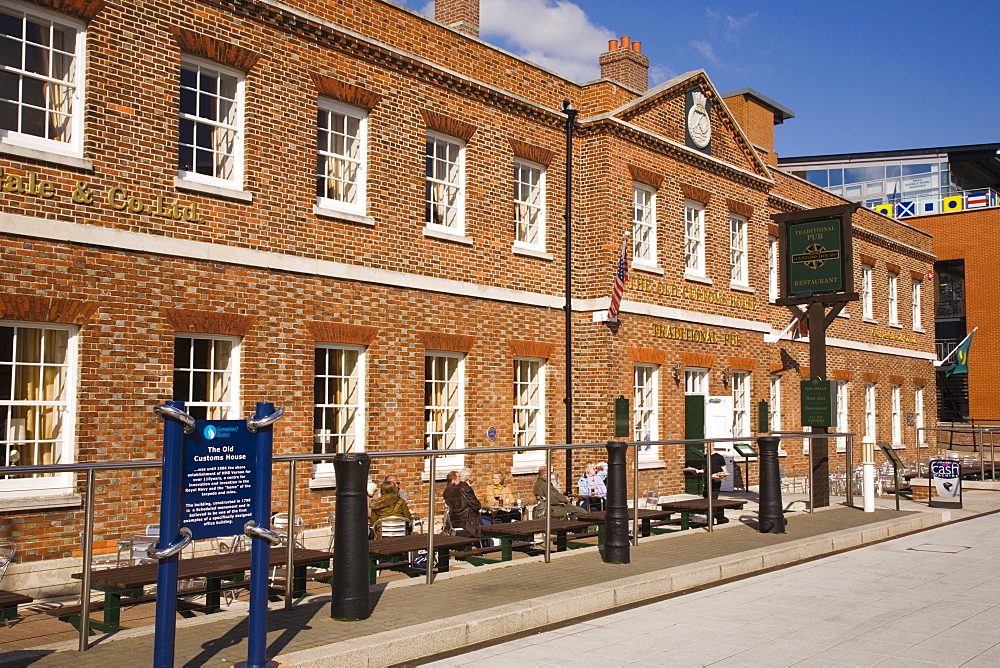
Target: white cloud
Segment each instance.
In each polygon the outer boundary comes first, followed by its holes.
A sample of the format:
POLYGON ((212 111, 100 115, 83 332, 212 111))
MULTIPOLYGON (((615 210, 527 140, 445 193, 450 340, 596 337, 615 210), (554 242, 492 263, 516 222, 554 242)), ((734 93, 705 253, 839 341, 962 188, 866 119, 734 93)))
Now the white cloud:
MULTIPOLYGON (((579 6, 568 0, 480 0, 480 36, 484 41, 495 44, 527 60, 578 82, 590 81, 600 76, 599 57, 607 48, 607 41, 618 38, 611 30, 594 24, 579 6)), ((424 3, 419 12, 434 17, 434 0, 424 3)), ((406 4, 413 0, 401 0, 406 4)))
POLYGON ((716 67, 721 67, 721 62, 714 52, 712 45, 707 42, 701 41, 691 41, 691 46, 696 49, 709 64, 716 67))
POLYGON ((721 24, 721 33, 728 42, 739 43, 740 34, 750 23, 756 19, 759 14, 758 12, 753 12, 742 17, 735 17, 727 13, 714 10, 710 8, 706 8, 706 17, 710 23, 710 31, 714 34, 718 34, 717 24, 721 24))
POLYGON ((594 24, 580 7, 567 0, 481 0, 480 32, 484 40, 501 43, 504 47, 522 57, 576 81, 587 81, 597 78, 600 72, 598 61, 599 55, 607 50, 607 42, 617 36, 608 29, 594 24))

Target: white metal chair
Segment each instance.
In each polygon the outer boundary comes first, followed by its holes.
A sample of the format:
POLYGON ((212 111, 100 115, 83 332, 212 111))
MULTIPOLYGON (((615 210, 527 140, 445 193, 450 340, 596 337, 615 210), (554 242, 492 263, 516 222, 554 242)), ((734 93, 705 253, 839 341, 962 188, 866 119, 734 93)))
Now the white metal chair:
MULTIPOLYGON (((288 540, 288 533, 289 524, 287 512, 280 512, 273 515, 270 521, 271 529, 279 535, 283 543, 288 540)), ((302 541, 304 530, 304 522, 300 516, 296 516, 294 529, 292 533, 295 547, 305 547, 302 541)))
POLYGON ((16 546, 15 542, 9 539, 0 539, 0 581, 2 581, 4 575, 9 565, 12 561, 16 552, 16 546))
POLYGON ((334 548, 335 538, 335 528, 336 524, 335 517, 335 513, 330 513, 329 518, 330 536, 327 551, 332 552, 334 548))
POLYGON ((407 518, 400 516, 389 516, 377 519, 372 528, 375 533, 376 538, 382 537, 403 536, 410 534, 410 522, 407 518))
POLYGON ((644 505, 645 509, 659 509, 659 501, 660 495, 658 490, 649 490, 646 494, 644 505))

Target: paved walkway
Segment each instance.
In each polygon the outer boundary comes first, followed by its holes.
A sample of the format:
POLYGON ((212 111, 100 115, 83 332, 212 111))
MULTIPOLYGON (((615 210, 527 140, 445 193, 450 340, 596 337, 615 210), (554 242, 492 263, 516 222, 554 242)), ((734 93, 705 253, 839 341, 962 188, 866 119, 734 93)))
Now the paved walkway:
POLYGON ((1000 570, 1000 514, 990 514, 730 583, 467 652, 425 664, 435 668, 509 666, 522 668, 593 665, 609 668, 621 666, 727 667, 746 666, 933 666, 1000 666, 1000 570))
MULTIPOLYGON (((1000 496, 990 491, 966 494, 966 510, 950 513, 907 502, 901 513, 886 507, 869 514, 847 507, 830 507, 811 514, 789 514, 787 534, 761 534, 742 522, 731 522, 712 533, 696 530, 643 539, 631 552, 630 565, 604 565, 595 547, 554 555, 551 563, 518 561, 514 566, 482 567, 441 577, 429 587, 421 579, 372 587, 373 614, 368 620, 346 623, 329 619, 329 595, 308 598, 291 610, 275 609, 269 615, 268 656, 287 666, 382 666, 403 662, 587 616, 617 610, 661 597, 932 527, 957 516, 993 511, 1000 507, 1000 496)), ((85 653, 76 652, 76 642, 0 654, 0 664, 15 666, 129 666, 149 664, 154 636, 148 628, 122 632, 105 639, 85 653)), ((177 666, 229 665, 246 659, 246 621, 241 611, 178 621, 176 652, 177 666)))

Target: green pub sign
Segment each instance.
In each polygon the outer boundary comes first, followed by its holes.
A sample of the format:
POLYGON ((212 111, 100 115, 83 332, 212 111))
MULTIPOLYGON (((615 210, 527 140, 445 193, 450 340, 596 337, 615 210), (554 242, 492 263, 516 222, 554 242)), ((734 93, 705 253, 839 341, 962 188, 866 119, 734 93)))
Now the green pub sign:
POLYGON ((800 394, 802 426, 807 427, 830 427, 835 425, 833 405, 833 382, 814 377, 801 381, 800 394))
POLYGON ((792 224, 788 225, 788 294, 793 296, 797 293, 810 292, 814 294, 841 292, 845 290, 844 272, 850 268, 845 265, 845 255, 843 245, 842 221, 840 217, 792 224))
POLYGON ((630 431, 630 415, 629 400, 622 395, 615 399, 614 418, 614 438, 628 438, 630 431))

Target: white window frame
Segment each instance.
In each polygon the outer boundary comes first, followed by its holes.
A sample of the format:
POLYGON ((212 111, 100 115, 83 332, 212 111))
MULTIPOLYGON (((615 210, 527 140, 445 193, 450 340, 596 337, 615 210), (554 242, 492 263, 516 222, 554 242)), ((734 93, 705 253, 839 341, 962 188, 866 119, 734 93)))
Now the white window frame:
MULTIPOLYGON (((5 445, 11 440, 18 440, 13 432, 13 420, 10 416, 10 409, 21 406, 53 407, 58 410, 61 427, 57 438, 53 440, 52 461, 43 463, 62 464, 74 463, 77 457, 76 431, 79 353, 78 355, 78 327, 73 325, 20 321, 0 320, 0 327, 39 330, 44 330, 65 332, 67 337, 64 364, 46 364, 43 344, 43 358, 41 362, 0 362, 0 366, 24 368, 29 367, 39 367, 39 379, 44 378, 44 368, 62 368, 63 374, 64 400, 13 400, 13 390, 17 382, 15 368, 10 375, 12 399, 0 399, 0 407, 7 407, 6 433, 0 432, 0 465, 7 464, 7 449, 5 445)), ((6 479, 0 478, 0 500, 23 499, 32 496, 46 496, 72 494, 75 487, 75 475, 71 473, 57 473, 52 475, 6 479)), ((26 440, 27 433, 25 432, 20 440, 26 440)), ((18 461, 22 466, 32 463, 18 461)), ((16 361, 16 342, 13 355, 16 361)))
MULTIPOLYGON (((183 338, 192 339, 189 361, 192 363, 184 368, 173 365, 173 372, 176 376, 178 371, 196 372, 229 373, 230 396, 228 401, 190 400, 194 389, 189 377, 188 396, 177 398, 176 378, 172 383, 172 397, 185 402, 185 409, 189 414, 194 409, 206 408, 207 419, 240 419, 240 348, 241 338, 237 336, 181 332, 174 332, 174 343, 175 347, 177 339, 183 338), (229 369, 221 370, 214 368, 197 368, 193 366, 194 340, 225 341, 231 343, 230 364, 229 369), (211 409, 217 409, 217 413, 213 415, 211 409)), ((203 419, 203 416, 195 415, 196 419, 203 419)), ((210 357, 214 358, 214 346, 210 357)))
POLYGON ((697 367, 686 367, 684 371, 685 395, 695 395, 708 396, 708 369, 697 367))
MULTIPOLYGON (((850 399, 849 385, 847 380, 835 380, 834 394, 835 398, 836 431, 842 433, 848 433, 849 429, 850 399)), ((836 437, 836 447, 838 453, 846 451, 846 441, 847 437, 836 437)))
POLYGON ((700 279, 706 278, 705 250, 705 204, 692 200, 684 200, 684 241, 685 277, 700 279))
POLYGON ((768 264, 768 299, 770 303, 775 302, 778 297, 778 241, 776 237, 768 235, 767 240, 768 264))
POLYGON ((750 420, 751 371, 740 370, 731 372, 731 384, 733 403, 733 434, 734 438, 753 437, 750 420))
POLYGON ((782 419, 781 400, 782 394, 781 385, 782 375, 778 374, 770 374, 769 379, 769 383, 768 424, 770 431, 780 431, 782 419))
POLYGON ((862 312, 862 318, 866 320, 874 320, 873 307, 872 280, 873 266, 866 264, 862 264, 861 271, 861 290, 862 312))
POLYGON ((543 165, 522 159, 514 159, 514 248, 544 252, 546 244, 546 169, 543 165), (533 236, 535 240, 529 240, 533 236))
MULTIPOLYGON (((633 396, 634 400, 633 417, 633 440, 637 442, 659 440, 659 364, 637 363, 633 369, 633 396)), ((660 461, 659 446, 654 444, 638 446, 639 462, 660 461)))
POLYGON ((656 211, 656 190, 639 182, 633 182, 632 192, 633 196, 632 208, 633 216, 632 220, 633 250, 632 265, 641 268, 656 268, 658 264, 657 238, 658 234, 656 211))
POLYGON ((863 441, 873 443, 877 442, 877 398, 876 383, 872 382, 865 382, 864 407, 865 433, 863 441))
POLYGON ((887 292, 888 324, 891 326, 899 326, 898 307, 898 274, 891 271, 887 273, 887 292))
POLYGON ((918 448, 927 448, 926 432, 922 431, 925 426, 924 399, 924 386, 918 385, 914 387, 914 423, 917 445, 918 448))
MULTIPOLYGON (((429 130, 426 135, 425 152, 425 212, 424 217, 426 230, 442 232, 448 235, 465 236, 465 210, 466 188, 465 163, 466 143, 459 139, 429 130), (434 187, 439 185, 445 189, 455 189, 455 202, 451 205, 443 204, 445 211, 454 211, 454 223, 442 222, 433 222, 431 212, 437 200, 432 194, 434 187), (451 181, 435 177, 430 167, 439 163, 441 159, 437 157, 437 147, 442 145, 450 149, 455 148, 457 156, 453 163, 447 155, 442 164, 455 166, 455 179, 451 181), (430 149, 434 149, 433 155, 430 149)), ((444 221, 448 221, 446 212, 444 221)))
POLYGON ((921 305, 922 295, 922 282, 917 279, 911 279, 911 311, 912 327, 913 331, 923 332, 922 321, 922 309, 921 305))
POLYGON ((744 290, 749 288, 748 259, 748 218, 731 212, 730 217, 730 281, 731 287, 744 290))
POLYGON ((316 204, 319 209, 333 213, 340 212, 361 216, 366 215, 367 205, 368 127, 368 112, 362 109, 324 98, 318 100, 317 119, 317 145, 316 204), (330 175, 330 165, 343 164, 353 166, 356 171, 353 181, 354 190, 354 202, 348 201, 344 198, 328 197, 322 193, 326 190, 320 183, 329 180, 351 183, 350 177, 338 178, 330 175), (332 139, 336 134, 344 137, 344 152, 335 152, 332 139), (352 136, 347 127, 347 119, 357 120, 357 134, 352 136), (357 147, 357 155, 350 155, 347 149, 348 139, 353 139, 357 147), (320 146, 320 138, 324 133, 330 140, 326 147, 320 146), (326 128, 321 130, 320 119, 326 115, 326 128), (326 173, 320 173, 320 164, 326 165, 326 173), (335 119, 339 121, 337 130, 333 126, 335 119))
MULTIPOLYGON (((546 360, 539 358, 515 357, 513 361, 513 413, 514 421, 512 427, 515 446, 545 445, 546 441, 545 398, 545 382, 546 360), (529 401, 521 402, 522 397, 528 397, 529 401), (534 411, 534 420, 530 417, 534 411), (534 395, 534 401, 530 400, 534 395)), ((512 461, 515 472, 532 472, 545 463, 545 451, 515 451, 512 461)))
MULTIPOLYGON (((424 449, 430 449, 430 440, 433 434, 444 436, 450 435, 454 442, 454 447, 437 449, 460 450, 465 449, 465 354, 460 352, 427 350, 424 356, 424 449), (454 378, 445 378, 427 377, 428 360, 443 359, 455 362, 454 378), (427 403, 430 387, 435 383, 444 385, 446 390, 455 392, 456 405, 427 403), (454 411, 454 431, 430 431, 434 421, 426 419, 436 411, 454 411)), ((437 457, 436 469, 441 478, 448 470, 461 469, 464 465, 464 454, 456 454, 437 457)), ((429 459, 425 459, 425 471, 429 471, 429 459)), ((437 365, 431 364, 431 369, 435 370, 437 365)))
MULTIPOLYGON (((181 70, 194 70, 198 77, 195 97, 200 100, 204 94, 199 86, 202 73, 218 78, 231 77, 236 79, 236 88, 233 100, 232 122, 228 123, 209 119, 198 113, 183 113, 179 96, 178 101, 178 179, 181 183, 200 184, 232 191, 243 191, 245 150, 245 77, 244 73, 212 61, 183 54, 181 58, 181 70), (231 153, 222 153, 233 157, 232 174, 227 177, 197 173, 197 137, 199 125, 208 126, 218 130, 227 130, 233 132, 233 145, 231 153), (192 161, 190 170, 182 169, 180 153, 182 144, 181 122, 186 120, 194 123, 192 161)), ((182 96, 181 73, 179 69, 178 74, 178 89, 182 96)))
POLYGON ((897 384, 891 384, 891 442, 893 446, 902 446, 903 442, 902 435, 901 394, 901 386, 897 384))
MULTIPOLYGON (((313 442, 314 454, 361 452, 365 451, 366 419, 366 346, 317 342, 314 349, 313 442), (323 396, 329 398, 329 386, 336 383, 341 379, 351 379, 356 385, 355 398, 337 402, 317 401, 317 386, 322 380, 327 388, 323 396), (331 374, 329 367, 330 356, 335 352, 342 356, 351 352, 357 356, 353 374, 331 374), (353 425, 350 430, 331 431, 320 416, 322 411, 331 410, 335 411, 337 421, 350 421, 353 425), (343 442, 331 446, 322 442, 331 438, 345 437, 353 440, 353 447, 344 447, 343 442), (315 365, 320 351, 325 351, 327 367, 321 374, 315 365), (341 412, 350 413, 353 409, 354 416, 352 421, 349 416, 341 416, 341 412)), ((328 477, 334 474, 333 461, 315 462, 314 475, 328 477)))
MULTIPOLYGON (((20 154, 18 148, 60 156, 82 159, 84 143, 84 122, 86 91, 86 25, 82 21, 56 12, 17 2, 4 1, 0 4, 6 12, 21 15, 22 22, 21 51, 23 58, 26 41, 23 29, 25 20, 33 18, 36 23, 49 23, 49 47, 45 50, 49 55, 50 74, 44 76, 32 73, 20 68, 0 66, 0 72, 16 75, 19 79, 18 90, 22 93, 25 79, 67 86, 66 79, 51 78, 52 27, 56 25, 75 31, 75 41, 72 64, 67 69, 67 75, 74 84, 70 85, 69 141, 41 137, 18 130, 0 131, 0 150, 9 148, 11 153, 20 154)), ((18 110, 18 120, 21 116, 20 109, 25 106, 39 107, 11 100, 18 110)), ((50 99, 45 100, 46 117, 45 126, 49 127, 48 119, 50 99)), ((59 51, 64 55, 69 55, 68 51, 59 51)))

